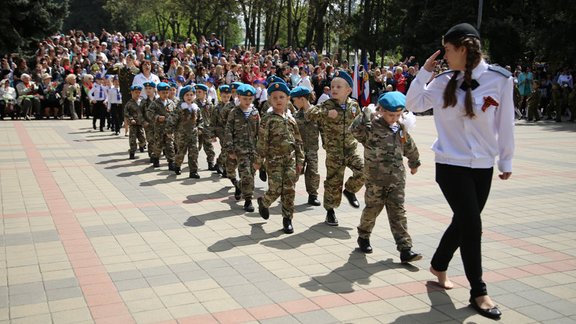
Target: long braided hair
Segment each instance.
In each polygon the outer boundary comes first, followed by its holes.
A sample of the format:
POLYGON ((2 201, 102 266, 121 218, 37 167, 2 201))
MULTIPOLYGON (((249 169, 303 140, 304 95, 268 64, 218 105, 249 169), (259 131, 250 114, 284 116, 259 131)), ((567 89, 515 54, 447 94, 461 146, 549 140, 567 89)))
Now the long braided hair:
MULTIPOLYGON (((452 44, 457 48, 464 46, 467 50, 466 61, 463 81, 467 86, 464 105, 465 107, 466 116, 470 118, 476 117, 473 110, 472 93, 472 69, 478 64, 482 58, 481 44, 479 39, 472 37, 466 37, 452 44)), ((443 96, 444 104, 443 108, 450 107, 448 106, 454 107, 457 102, 456 94, 457 86, 457 77, 461 71, 454 71, 452 77, 445 88, 443 96)))

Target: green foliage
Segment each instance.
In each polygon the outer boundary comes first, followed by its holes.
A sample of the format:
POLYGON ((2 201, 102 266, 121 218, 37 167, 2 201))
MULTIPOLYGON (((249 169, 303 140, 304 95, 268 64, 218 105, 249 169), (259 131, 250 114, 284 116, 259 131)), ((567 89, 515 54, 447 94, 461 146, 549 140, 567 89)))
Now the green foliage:
POLYGON ((64 22, 63 30, 67 31, 73 29, 85 31, 92 31, 98 33, 103 29, 111 30, 112 28, 111 17, 108 11, 104 9, 105 0, 70 0, 70 13, 64 22))
POLYGON ((63 20, 68 14, 68 0, 3 0, 0 12, 0 53, 24 51, 26 53, 30 53, 34 49, 37 42, 61 29, 63 20))

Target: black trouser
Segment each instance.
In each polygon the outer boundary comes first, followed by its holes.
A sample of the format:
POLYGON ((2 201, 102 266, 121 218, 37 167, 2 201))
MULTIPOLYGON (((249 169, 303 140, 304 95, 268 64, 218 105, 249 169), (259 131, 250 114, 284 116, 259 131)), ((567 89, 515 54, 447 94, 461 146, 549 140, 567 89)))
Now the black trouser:
POLYGON ((93 127, 95 130, 96 126, 96 120, 99 119, 99 127, 102 132, 103 130, 105 125, 107 109, 103 101, 96 101, 98 102, 94 103, 92 108, 93 112, 93 127))
POLYGON ((431 263, 432 267, 438 271, 446 271, 455 251, 459 247, 466 275, 471 287, 470 295, 474 298, 480 296, 487 295, 486 285, 482 278, 482 266, 481 243, 482 227, 480 215, 486 203, 490 190, 493 172, 493 168, 485 169, 475 169, 436 163, 436 181, 439 185, 454 214, 451 223, 445 232, 433 257, 431 263))
POLYGON ((117 133, 119 133, 121 128, 124 117, 123 116, 123 111, 122 104, 111 104, 110 115, 111 115, 112 123, 112 130, 117 133))

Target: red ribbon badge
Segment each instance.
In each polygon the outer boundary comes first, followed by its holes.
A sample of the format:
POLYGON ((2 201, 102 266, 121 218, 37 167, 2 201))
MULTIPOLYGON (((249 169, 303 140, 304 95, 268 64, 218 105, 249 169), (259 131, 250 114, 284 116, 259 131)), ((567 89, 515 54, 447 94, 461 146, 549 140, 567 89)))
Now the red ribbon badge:
POLYGON ((484 97, 484 102, 481 109, 484 113, 490 106, 494 106, 496 108, 498 108, 499 104, 497 101, 490 96, 486 97, 484 97))

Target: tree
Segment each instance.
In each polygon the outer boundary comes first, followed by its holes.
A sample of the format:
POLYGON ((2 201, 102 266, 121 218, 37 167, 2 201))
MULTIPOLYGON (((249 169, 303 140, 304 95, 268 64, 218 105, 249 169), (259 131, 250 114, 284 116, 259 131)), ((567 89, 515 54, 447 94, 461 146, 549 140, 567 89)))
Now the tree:
POLYGON ((37 42, 42 39, 60 30, 64 19, 68 13, 68 0, 4 0, 0 14, 0 52, 18 52, 22 51, 29 53, 34 49, 37 42))
POLYGON ((111 29, 116 26, 113 26, 110 13, 105 8, 106 0, 70 0, 70 13, 64 21, 64 30, 77 29, 87 31, 92 31, 96 32, 102 29, 111 29))

